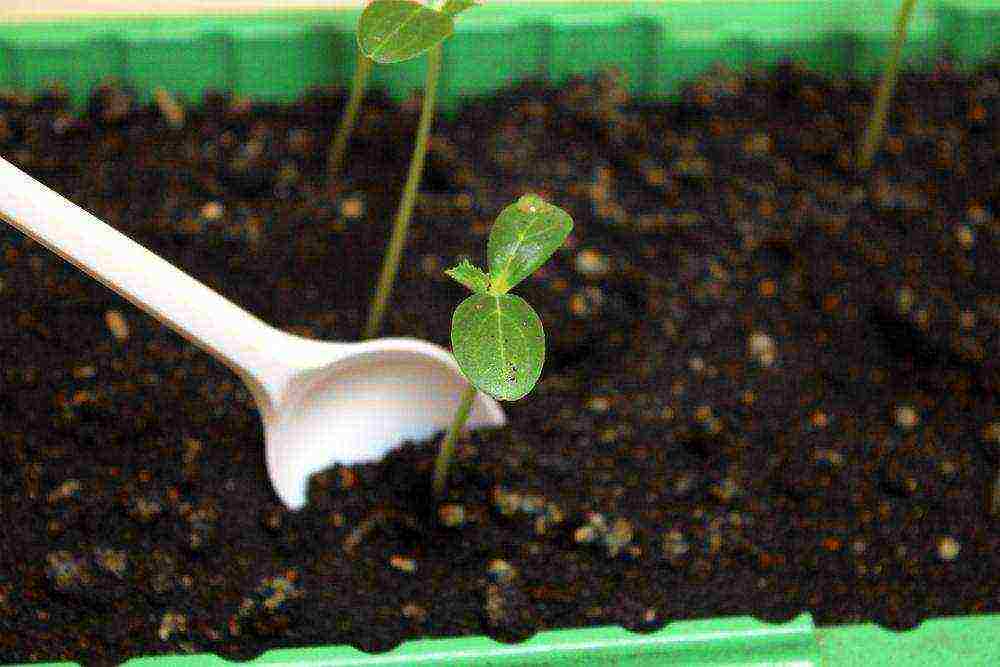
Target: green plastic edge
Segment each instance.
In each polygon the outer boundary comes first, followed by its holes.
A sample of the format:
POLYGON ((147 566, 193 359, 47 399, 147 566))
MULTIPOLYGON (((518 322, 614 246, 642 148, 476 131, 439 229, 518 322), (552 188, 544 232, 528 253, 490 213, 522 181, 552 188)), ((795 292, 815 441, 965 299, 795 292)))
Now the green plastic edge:
MULTIPOLYGON (((453 112, 467 97, 488 93, 519 79, 538 75, 556 81, 610 67, 623 71, 634 94, 661 97, 675 93, 683 82, 718 63, 738 67, 790 57, 825 72, 873 75, 889 46, 896 0, 704 0, 700 2, 560 3, 492 3, 466 13, 448 44, 440 94, 443 109, 453 112)), ((213 88, 270 101, 292 101, 313 86, 344 85, 352 75, 354 9, 330 11, 262 12, 250 15, 154 17, 87 17, 0 25, 0 87, 32 92, 58 81, 66 87, 76 105, 84 103, 91 86, 108 79, 126 82, 147 100, 156 85, 193 100, 213 88)), ((652 634, 634 634, 616 627, 544 632, 521 644, 499 644, 485 638, 432 639, 406 643, 387 654, 369 655, 347 647, 272 650, 251 663, 270 666, 483 665, 741 665, 913 667, 1000 665, 1000 615, 933 619, 903 634, 869 625, 816 628, 806 613, 788 623, 773 625, 742 617, 678 622, 652 634)), ((1000 4, 995 0, 924 0, 911 22, 905 56, 909 65, 921 68, 945 52, 961 66, 972 67, 989 57, 1000 42, 1000 4)), ((412 94, 423 82, 423 60, 377 69, 372 79, 399 100, 412 94)), ((146 657, 129 661, 127 665, 160 667, 231 664, 215 655, 146 657)))
MULTIPOLYGON (((455 34, 447 43, 439 100, 444 112, 452 112, 469 96, 487 94, 516 80, 539 75, 557 81, 611 66, 623 71, 634 94, 662 97, 675 93, 681 84, 719 62, 737 67, 791 57, 822 71, 874 74, 888 50, 898 0, 733 0, 540 3, 524 0, 487 3, 462 14, 455 34)), ((147 100, 157 85, 188 99, 199 99, 207 89, 221 89, 263 100, 291 101, 312 87, 347 84, 353 74, 355 9, 266 11, 248 14, 175 16, 98 16, 13 22, 0 25, 0 88, 34 91, 54 82, 62 83, 79 106, 94 85, 109 78, 132 85, 147 100)), ((962 67, 981 62, 1000 41, 1000 4, 995 0, 921 0, 911 21, 905 57, 910 66, 924 66, 942 53, 950 53, 962 67)), ((424 58, 375 69, 372 80, 399 100, 411 95, 423 82, 424 58)))
MULTIPOLYGON (((683 666, 853 667, 944 667, 948 666, 981 667, 1000 665, 1000 615, 928 620, 915 630, 900 633, 867 624, 817 628, 807 613, 783 624, 772 624, 745 617, 721 618, 678 622, 653 633, 635 633, 614 627, 541 632, 523 643, 505 644, 481 637, 414 640, 383 654, 367 654, 350 647, 329 647, 273 650, 248 663, 258 667, 368 667, 411 666, 434 667, 580 667, 614 665, 625 667, 683 666)), ((211 654, 138 658, 124 663, 130 667, 170 667, 221 666, 234 664, 211 654)), ((74 663, 45 663, 57 667, 74 663)))

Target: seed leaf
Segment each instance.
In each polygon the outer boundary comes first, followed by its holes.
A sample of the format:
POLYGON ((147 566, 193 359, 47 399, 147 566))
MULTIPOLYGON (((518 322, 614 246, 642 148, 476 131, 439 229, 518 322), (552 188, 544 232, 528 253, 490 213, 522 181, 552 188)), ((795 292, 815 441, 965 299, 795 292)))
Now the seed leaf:
POLYGON ((440 11, 450 16, 454 16, 480 3, 476 0, 446 0, 440 11))
POLYGON ((369 58, 379 63, 394 63, 411 59, 443 41, 453 33, 454 25, 451 15, 440 12, 413 0, 375 0, 363 11, 358 24, 358 45, 362 52, 369 58))
POLYGON ((454 355, 461 370, 468 380, 480 390, 498 399, 512 401, 521 398, 532 389, 540 377, 545 355, 545 340, 543 327, 539 317, 529 304, 518 296, 509 294, 474 294, 463 301, 456 310, 453 317, 451 341, 454 355))
POLYGON ((494 293, 505 293, 529 276, 554 254, 572 231, 573 223, 568 213, 534 195, 524 195, 518 201, 504 209, 496 220, 489 237, 487 251, 491 288, 494 293))
POLYGON ((445 271, 447 275, 476 293, 485 294, 489 288, 489 276, 480 269, 472 264, 468 259, 464 259, 456 266, 445 271))

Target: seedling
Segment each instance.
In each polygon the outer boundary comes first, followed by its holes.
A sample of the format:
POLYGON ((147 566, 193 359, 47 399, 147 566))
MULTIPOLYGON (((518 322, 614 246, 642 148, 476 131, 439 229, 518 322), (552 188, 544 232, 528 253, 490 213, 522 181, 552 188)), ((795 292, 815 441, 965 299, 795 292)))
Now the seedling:
POLYGON ((531 391, 540 377, 545 355, 545 337, 541 320, 535 311, 524 299, 509 292, 546 262, 563 243, 573 229, 573 222, 568 213, 534 195, 526 195, 502 211, 491 230, 487 246, 488 274, 467 260, 446 271, 447 275, 474 292, 456 308, 453 316, 451 336, 453 352, 462 373, 470 383, 441 446, 435 465, 433 486, 439 498, 444 492, 448 466, 456 438, 468 418, 472 403, 478 390, 501 400, 513 401, 521 398, 531 391))
POLYGON ((899 63, 906 38, 908 24, 916 4, 916 0, 903 0, 896 20, 895 35, 891 53, 884 70, 869 121, 865 129, 858 159, 858 168, 864 172, 870 167, 875 154, 881 145, 889 103, 893 95, 896 83, 899 63))
POLYGON ((440 11, 409 0, 378 0, 367 7, 359 19, 358 34, 358 52, 349 100, 331 145, 328 157, 328 175, 332 180, 339 172, 364 94, 373 62, 384 63, 400 62, 414 57, 438 44, 451 35, 454 29, 453 16, 477 3, 473 0, 446 2, 440 11))
MULTIPOLYGON (((428 51, 426 82, 416 141, 407 178, 363 336, 370 339, 378 334, 398 269, 424 166, 436 98, 436 92, 441 60, 441 44, 454 32, 454 16, 477 4, 476 0, 445 0, 438 10, 412 0, 375 0, 363 12, 358 23, 358 44, 361 56, 377 63, 394 63, 412 59, 428 51)), ((360 85, 356 76, 355 87, 360 85)))

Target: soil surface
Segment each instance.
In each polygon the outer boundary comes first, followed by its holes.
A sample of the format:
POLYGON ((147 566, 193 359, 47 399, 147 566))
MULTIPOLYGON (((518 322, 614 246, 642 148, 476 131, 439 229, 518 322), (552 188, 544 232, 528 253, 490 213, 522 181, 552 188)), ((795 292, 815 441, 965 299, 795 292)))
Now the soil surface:
MULTIPOLYGON (((4 431, 0 455, 0 662, 69 659, 101 666, 139 655, 209 651, 242 660, 271 647, 346 644, 381 652, 409 638, 483 633, 514 642, 540 629, 616 624, 643 631, 683 618, 739 614, 780 621, 808 609, 820 623, 871 621, 902 630, 936 616, 1000 611, 1000 520, 989 507, 1000 456, 1000 170, 1000 66, 962 75, 943 64, 930 74, 902 76, 884 150, 867 178, 855 176, 849 162, 871 101, 868 83, 821 78, 787 65, 765 72, 710 72, 672 104, 631 101, 610 75, 557 88, 533 82, 468 105, 455 120, 436 123, 429 164, 385 332, 448 343, 451 312, 465 292, 442 273, 464 255, 481 260, 490 223, 503 207, 530 190, 569 210, 577 225, 566 248, 516 291, 537 307, 548 333, 548 361, 535 392, 507 407, 511 426, 461 442, 445 503, 429 499, 434 443, 408 443, 379 464, 329 470, 312 479, 309 507, 295 514, 282 509, 266 480, 260 422, 248 393, 230 371, 36 244, 0 226, 0 415, 4 431)), ((360 331, 411 149, 418 107, 369 96, 342 180, 328 185, 324 175, 325 150, 345 96, 320 91, 286 108, 215 95, 183 110, 138 105, 127 91, 101 87, 83 115, 69 113, 63 94, 0 98, 0 154, 270 323, 315 338, 355 339, 360 331)))

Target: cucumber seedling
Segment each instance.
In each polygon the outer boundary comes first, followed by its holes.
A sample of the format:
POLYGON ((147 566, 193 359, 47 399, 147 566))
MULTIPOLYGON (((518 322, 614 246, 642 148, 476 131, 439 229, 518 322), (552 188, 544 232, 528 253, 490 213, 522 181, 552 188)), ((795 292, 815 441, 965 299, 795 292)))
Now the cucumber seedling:
MULTIPOLYGON (((402 62, 428 52, 426 80, 415 145, 401 199, 363 334, 363 338, 373 338, 378 334, 397 273, 424 166, 435 105, 442 54, 442 44, 454 31, 454 20, 457 15, 477 4, 477 0, 446 0, 436 9, 413 0, 374 0, 361 14, 358 25, 359 58, 382 64, 402 62)), ((356 115, 367 73, 360 68, 369 66, 359 61, 350 101, 345 114, 343 136, 339 130, 330 154, 331 174, 339 165, 350 128, 355 120, 346 114, 356 115)))
POLYGON ((533 273, 553 255, 572 231, 573 222, 568 213, 534 195, 525 195, 502 211, 491 229, 487 246, 488 273, 465 260, 444 273, 471 290, 473 294, 460 303, 453 315, 451 337, 453 352, 460 369, 470 383, 442 443, 435 464, 433 486, 436 496, 443 496, 448 468, 456 439, 466 421, 478 390, 501 400, 513 401, 521 398, 531 391, 540 377, 545 355, 544 329, 537 313, 523 298, 509 293, 513 288, 533 273))
POLYGON ((349 99, 328 153, 328 176, 332 179, 339 173, 364 95, 374 62, 385 63, 399 62, 416 56, 444 40, 454 31, 453 17, 476 2, 447 2, 439 11, 408 0, 378 0, 368 6, 359 19, 357 56, 349 99))

